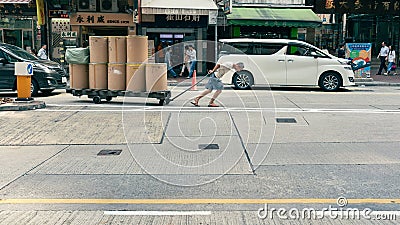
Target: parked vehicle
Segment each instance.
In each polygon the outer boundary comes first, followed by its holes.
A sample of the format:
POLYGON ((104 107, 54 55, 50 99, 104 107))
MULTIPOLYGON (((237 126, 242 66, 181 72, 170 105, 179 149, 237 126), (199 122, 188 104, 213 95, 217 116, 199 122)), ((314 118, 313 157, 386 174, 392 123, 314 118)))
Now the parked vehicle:
POLYGON ((31 79, 31 92, 32 96, 37 95, 39 91, 45 94, 49 94, 57 88, 62 88, 66 87, 67 81, 66 73, 64 69, 58 63, 48 60, 41 60, 36 57, 23 49, 19 47, 3 43, 0 43, 0 90, 16 90, 17 84, 16 86, 15 66, 15 62, 28 62, 32 63, 34 68, 33 75, 31 79))
POLYGON ((223 77, 222 81, 227 84, 232 84, 238 89, 245 89, 249 88, 253 85, 262 84, 285 86, 318 86, 325 91, 336 91, 341 87, 354 85, 354 74, 349 60, 339 58, 324 52, 316 47, 303 41, 282 39, 221 39, 222 47, 220 53, 220 62, 243 62, 245 66, 244 70, 237 72, 232 71, 223 77))

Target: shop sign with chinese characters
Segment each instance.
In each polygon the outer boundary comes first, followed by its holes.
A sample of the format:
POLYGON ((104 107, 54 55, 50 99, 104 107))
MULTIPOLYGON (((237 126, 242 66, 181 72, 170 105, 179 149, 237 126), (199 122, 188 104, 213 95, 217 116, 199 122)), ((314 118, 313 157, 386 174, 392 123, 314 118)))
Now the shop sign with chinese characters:
POLYGON ((344 13, 365 14, 396 14, 400 13, 400 0, 340 0, 315 0, 315 5, 314 3, 316 13, 344 13))
POLYGON ((197 15, 175 14, 166 14, 164 15, 153 15, 154 20, 145 20, 143 19, 141 23, 142 26, 157 27, 172 27, 170 28, 187 27, 189 28, 194 27, 206 27, 208 23, 208 16, 201 15, 197 15))
POLYGON ((199 22, 200 20, 200 15, 166 15, 166 21, 177 21, 194 22, 199 22))
POLYGON ((84 13, 78 12, 80 13, 71 14, 70 24, 73 25, 99 26, 134 26, 133 18, 132 15, 128 14, 124 14, 102 13, 84 13))

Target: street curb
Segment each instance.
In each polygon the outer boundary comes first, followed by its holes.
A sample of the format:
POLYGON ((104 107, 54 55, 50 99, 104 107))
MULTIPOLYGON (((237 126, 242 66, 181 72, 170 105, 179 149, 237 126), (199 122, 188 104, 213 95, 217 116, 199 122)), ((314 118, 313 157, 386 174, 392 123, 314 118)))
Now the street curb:
POLYGON ((380 82, 355 82, 356 86, 400 86, 400 83, 396 83, 380 82))
POLYGON ((373 78, 354 78, 354 82, 356 83, 361 82, 373 82, 374 81, 373 78))
POLYGON ((24 102, 18 102, 8 103, 1 105, 0 106, 0 111, 25 111, 30 110, 41 109, 46 107, 46 105, 44 101, 34 101, 26 103, 24 102))

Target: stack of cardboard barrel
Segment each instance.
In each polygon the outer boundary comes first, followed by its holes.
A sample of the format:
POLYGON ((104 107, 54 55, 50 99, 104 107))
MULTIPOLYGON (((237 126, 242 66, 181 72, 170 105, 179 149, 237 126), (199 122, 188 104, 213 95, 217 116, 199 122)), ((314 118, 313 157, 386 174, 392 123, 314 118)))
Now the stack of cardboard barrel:
POLYGON ((90 55, 90 62, 88 65, 82 64, 70 64, 70 71, 71 80, 80 80, 83 82, 71 82, 71 89, 78 89, 111 90, 116 91, 124 90, 136 92, 154 92, 167 90, 167 68, 165 63, 146 63, 148 56, 148 40, 147 36, 109 36, 109 37, 95 36, 89 37, 90 55))

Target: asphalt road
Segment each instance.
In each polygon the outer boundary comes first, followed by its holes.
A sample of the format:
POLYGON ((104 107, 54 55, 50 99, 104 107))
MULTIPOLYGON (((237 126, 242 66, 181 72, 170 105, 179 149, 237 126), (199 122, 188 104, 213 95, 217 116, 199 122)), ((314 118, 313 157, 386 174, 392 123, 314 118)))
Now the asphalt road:
MULTIPOLYGON (((399 178, 400 160, 399 150, 400 136, 400 87, 353 87, 333 93, 325 93, 316 88, 257 88, 240 92, 227 87, 219 98, 220 108, 207 108, 208 99, 203 99, 200 107, 194 107, 188 102, 202 91, 198 91, 189 91, 163 108, 153 99, 119 97, 107 103, 95 104, 86 97, 77 98, 59 89, 52 96, 35 98, 46 102, 46 109, 18 112, 0 112, 0 224, 228 224, 360 224, 359 220, 335 219, 299 220, 265 219, 259 219, 258 210, 268 204, 269 208, 300 209, 311 207, 320 210, 326 207, 368 209, 376 212, 399 210, 400 196, 399 178), (99 156, 100 150, 108 150, 109 155, 99 156)), ((378 218, 360 220, 363 224, 397 224, 400 218, 378 218)), ((174 96, 184 89, 177 87, 172 90, 174 96)), ((0 93, 2 97, 10 94, 0 93)))

